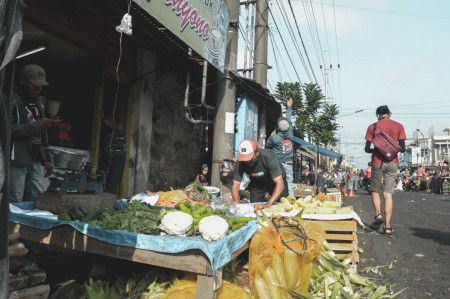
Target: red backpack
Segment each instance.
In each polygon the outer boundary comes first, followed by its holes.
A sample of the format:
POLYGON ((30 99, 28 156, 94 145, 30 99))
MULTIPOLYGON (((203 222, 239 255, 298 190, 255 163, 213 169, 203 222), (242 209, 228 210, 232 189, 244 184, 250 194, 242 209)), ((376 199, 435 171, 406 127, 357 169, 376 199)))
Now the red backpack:
POLYGON ((383 155, 386 159, 390 161, 394 159, 401 150, 401 148, 397 141, 377 127, 377 123, 373 123, 374 129, 374 137, 372 142, 379 153, 383 155))

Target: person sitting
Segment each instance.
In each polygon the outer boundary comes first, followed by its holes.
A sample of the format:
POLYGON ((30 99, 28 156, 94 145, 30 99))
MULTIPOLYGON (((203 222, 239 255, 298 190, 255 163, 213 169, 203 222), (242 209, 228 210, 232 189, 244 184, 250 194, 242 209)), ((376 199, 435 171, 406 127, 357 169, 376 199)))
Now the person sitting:
POLYGON ((208 175, 209 169, 209 168, 207 164, 202 164, 201 169, 201 173, 198 174, 195 181, 199 183, 203 186, 208 186, 209 184, 206 178, 207 173, 208 175))

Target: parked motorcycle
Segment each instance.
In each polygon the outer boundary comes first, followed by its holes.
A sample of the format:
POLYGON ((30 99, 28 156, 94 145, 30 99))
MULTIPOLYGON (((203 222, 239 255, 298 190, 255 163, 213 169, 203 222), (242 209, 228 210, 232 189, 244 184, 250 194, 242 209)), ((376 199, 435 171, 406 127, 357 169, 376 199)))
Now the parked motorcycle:
POLYGON ((364 182, 362 182, 364 189, 369 193, 367 194, 371 194, 372 193, 370 181, 370 178, 364 177, 362 181, 364 182))
POLYGON ((411 177, 405 184, 405 180, 403 183, 403 189, 406 191, 413 191, 417 192, 419 189, 419 180, 415 177, 411 177))

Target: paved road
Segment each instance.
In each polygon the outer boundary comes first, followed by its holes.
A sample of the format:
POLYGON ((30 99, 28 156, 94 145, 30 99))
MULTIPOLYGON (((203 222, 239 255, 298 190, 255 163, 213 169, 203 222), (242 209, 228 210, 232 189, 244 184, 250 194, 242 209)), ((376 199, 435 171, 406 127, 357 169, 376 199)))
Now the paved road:
MULTIPOLYGON (((358 228, 358 235, 359 247, 364 250, 358 268, 358 272, 367 267, 388 265, 393 261, 393 267, 390 271, 386 267, 380 268, 383 277, 372 273, 363 275, 380 278, 395 285, 392 289, 396 292, 404 288, 408 288, 397 298, 450 298, 450 194, 441 195, 431 194, 424 192, 396 192, 394 196, 394 210, 391 222, 395 238, 390 238, 383 236, 377 236, 358 228)), ((344 206, 353 205, 354 209, 365 223, 371 223, 375 215, 370 196, 363 190, 357 190, 357 197, 344 199, 344 206)))

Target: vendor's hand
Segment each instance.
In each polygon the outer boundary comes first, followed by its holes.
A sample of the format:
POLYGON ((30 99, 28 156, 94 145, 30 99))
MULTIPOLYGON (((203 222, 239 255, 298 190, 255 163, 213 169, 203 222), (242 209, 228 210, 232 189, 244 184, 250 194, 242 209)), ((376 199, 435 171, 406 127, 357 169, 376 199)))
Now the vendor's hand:
POLYGON ((271 134, 271 136, 275 135, 276 133, 276 131, 273 131, 271 134))
POLYGON ((260 210, 265 209, 271 207, 271 205, 267 203, 265 204, 255 204, 254 207, 255 210, 260 210))
POLYGON ((293 99, 291 98, 287 101, 286 105, 287 103, 287 107, 291 107, 293 104, 293 99))
POLYGON ((46 118, 41 118, 40 120, 39 118, 40 129, 48 129, 48 128, 56 126, 60 121, 61 120, 57 120, 46 118))
POLYGON ((50 173, 48 173, 48 168, 49 170, 52 166, 53 165, 49 162, 45 162, 44 165, 44 176, 45 178, 49 177, 50 173))

